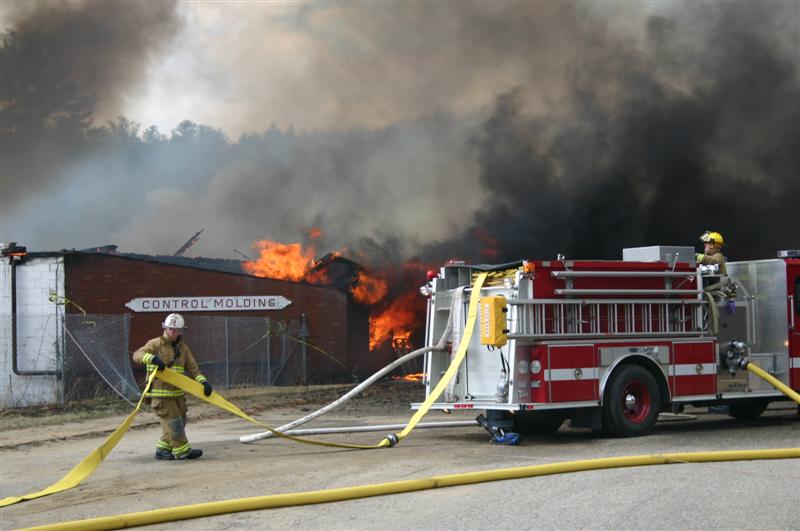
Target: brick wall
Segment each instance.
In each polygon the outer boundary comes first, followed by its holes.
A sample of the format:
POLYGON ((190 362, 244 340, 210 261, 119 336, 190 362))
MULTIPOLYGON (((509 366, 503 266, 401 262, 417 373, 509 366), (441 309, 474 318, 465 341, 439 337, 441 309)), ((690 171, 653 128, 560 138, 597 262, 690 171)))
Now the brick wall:
MULTIPOLYGON (((224 316, 270 317, 277 320, 298 319, 305 313, 312 342, 350 367, 363 366, 363 360, 368 354, 368 324, 366 312, 354 307, 347 294, 336 289, 238 274, 199 269, 122 256, 88 253, 68 253, 65 257, 65 296, 82 307, 87 313, 110 314, 131 313, 130 350, 134 350, 161 333, 160 325, 167 312, 133 312, 124 305, 136 297, 173 297, 263 295, 282 295, 292 302, 281 310, 182 312, 189 320, 193 315, 224 316)), ((326 375, 341 378, 343 369, 313 349, 308 349, 308 365, 309 381, 324 380, 326 375)), ((69 305, 66 311, 74 313, 76 309, 69 305)))

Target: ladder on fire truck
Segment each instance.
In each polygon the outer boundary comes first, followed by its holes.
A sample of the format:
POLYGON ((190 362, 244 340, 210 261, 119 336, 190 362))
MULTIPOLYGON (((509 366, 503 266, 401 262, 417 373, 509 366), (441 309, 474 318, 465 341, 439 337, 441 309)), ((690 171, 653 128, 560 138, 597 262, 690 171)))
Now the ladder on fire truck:
POLYGON ((555 294, 567 297, 562 299, 512 299, 507 302, 511 307, 509 318, 510 332, 507 337, 518 339, 544 339, 613 338, 671 336, 702 337, 708 333, 706 314, 707 301, 702 290, 672 288, 672 279, 690 279, 694 277, 695 285, 699 285, 699 276, 696 272, 654 271, 552 271, 551 276, 566 279, 566 288, 553 290, 555 294), (572 280, 577 277, 664 277, 665 289, 574 289, 572 280))

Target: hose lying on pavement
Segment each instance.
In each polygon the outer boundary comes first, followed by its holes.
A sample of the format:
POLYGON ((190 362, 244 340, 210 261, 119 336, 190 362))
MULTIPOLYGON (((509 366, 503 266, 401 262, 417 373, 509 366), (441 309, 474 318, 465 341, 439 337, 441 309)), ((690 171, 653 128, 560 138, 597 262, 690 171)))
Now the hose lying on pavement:
MULTIPOLYGON (((369 378, 336 400, 312 413, 275 429, 277 431, 285 433, 291 429, 306 423, 339 407, 371 385, 377 380, 397 367, 408 361, 436 349, 433 347, 428 347, 416 350, 396 360, 379 371, 374 374, 369 378)), ((272 432, 267 431, 241 436, 238 440, 243 443, 248 443, 274 436, 272 432)))
POLYGON ((247 511, 332 502, 471 484, 591 470, 638 466, 747 460, 800 458, 800 448, 680 453, 603 458, 473 472, 333 489, 253 497, 183 506, 66 522, 27 529, 72 530, 97 530, 116 529, 247 511))
MULTIPOLYGON (((386 431, 402 429, 406 424, 385 424, 381 425, 351 426, 328 427, 303 429, 293 429, 282 432, 285 434, 296 436, 349 433, 358 433, 378 431, 386 431)), ((459 427, 479 426, 476 419, 463 421, 444 421, 438 422, 418 423, 414 429, 446 428, 459 427)), ((269 432, 268 437, 273 435, 269 432)))
MULTIPOLYGON (((453 312, 451 308, 445 331, 436 345, 416 350, 399 358, 375 373, 363 382, 336 400, 312 413, 275 429, 279 432, 285 432, 312 420, 339 407, 360 393, 376 381, 396 368, 413 359, 428 352, 444 350, 447 342, 452 332, 452 320, 453 312)), ((274 436, 273 432, 266 431, 239 437, 240 442, 245 443, 253 442, 274 436)))
POLYGON ((466 348, 477 318, 479 296, 486 274, 482 273, 475 282, 470 300, 467 324, 464 331, 464 339, 455 357, 434 390, 405 426, 401 432, 387 435, 377 444, 367 445, 339 443, 302 438, 286 434, 249 416, 216 392, 206 396, 201 384, 169 368, 151 372, 138 406, 120 426, 97 448, 68 472, 66 476, 52 485, 40 491, 20 496, 12 496, 0 499, 0 507, 6 506, 73 488, 89 477, 116 445, 131 425, 152 382, 157 377, 161 380, 261 427, 281 437, 298 442, 336 448, 361 449, 374 449, 392 447, 409 434, 427 412, 432 402, 438 399, 444 387, 453 376, 466 355, 466 348))
MULTIPOLYGON (((523 478, 581 471, 647 465, 765 459, 781 459, 800 458, 800 448, 683 453, 606 458, 475 472, 345 488, 247 498, 154 510, 50 525, 30 529, 70 529, 91 530, 114 529, 245 511, 330 502, 492 481, 523 478)), ((772 384, 800 405, 800 395, 752 363, 743 361, 741 365, 772 384)))

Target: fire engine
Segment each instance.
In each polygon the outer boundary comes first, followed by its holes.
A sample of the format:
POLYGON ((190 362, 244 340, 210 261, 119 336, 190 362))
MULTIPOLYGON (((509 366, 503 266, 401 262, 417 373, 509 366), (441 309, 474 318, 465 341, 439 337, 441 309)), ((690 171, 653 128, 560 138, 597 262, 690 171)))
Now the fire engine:
POLYGON ((768 383, 740 367, 748 359, 794 390, 800 390, 800 251, 781 251, 775 259, 727 262, 727 274, 720 274, 717 266, 696 265, 692 247, 653 246, 624 249, 622 261, 569 260, 560 255, 554 260, 527 260, 501 265, 471 265, 453 261, 429 275, 429 282, 419 289, 428 299, 426 346, 433 347, 444 334, 449 334, 448 348, 426 352, 424 366, 426 397, 430 397, 449 367, 466 330, 468 306, 478 274, 488 274, 480 291, 475 333, 467 340, 466 355, 431 408, 445 410, 472 409, 486 411, 477 419, 496 439, 506 434, 555 432, 567 418, 572 425, 619 437, 646 435, 653 429, 660 412, 681 412, 685 406, 722 406, 735 418, 756 418, 771 402, 787 398, 768 383))

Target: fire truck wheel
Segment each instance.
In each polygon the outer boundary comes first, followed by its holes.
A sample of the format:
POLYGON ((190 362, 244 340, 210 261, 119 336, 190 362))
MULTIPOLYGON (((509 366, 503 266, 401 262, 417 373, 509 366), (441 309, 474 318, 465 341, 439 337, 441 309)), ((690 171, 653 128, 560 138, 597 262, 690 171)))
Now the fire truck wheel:
POLYGON ((554 433, 559 429, 565 419, 563 414, 552 412, 517 412, 513 418, 513 431, 523 434, 536 435, 545 435, 554 433))
POLYGON ((626 365, 619 368, 608 385, 603 404, 603 426, 610 434, 620 437, 629 437, 645 435, 652 430, 657 420, 660 408, 660 397, 658 385, 651 373, 637 365, 626 365))
POLYGON ((734 418, 739 419, 754 419, 760 416, 766 409, 769 403, 767 400, 752 399, 729 404, 729 415, 734 418))

